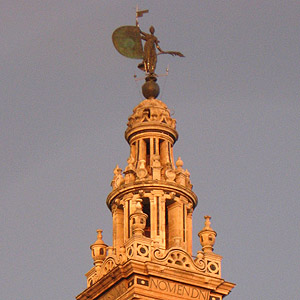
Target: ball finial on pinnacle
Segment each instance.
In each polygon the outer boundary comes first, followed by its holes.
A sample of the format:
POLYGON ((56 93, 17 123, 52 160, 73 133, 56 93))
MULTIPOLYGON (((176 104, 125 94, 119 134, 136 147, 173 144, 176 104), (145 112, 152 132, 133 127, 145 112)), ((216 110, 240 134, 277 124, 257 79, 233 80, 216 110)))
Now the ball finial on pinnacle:
POLYGON ((154 98, 155 99, 159 95, 160 91, 159 85, 156 83, 157 79, 155 76, 151 75, 150 75, 145 78, 145 82, 142 87, 142 92, 145 98, 148 99, 154 98))

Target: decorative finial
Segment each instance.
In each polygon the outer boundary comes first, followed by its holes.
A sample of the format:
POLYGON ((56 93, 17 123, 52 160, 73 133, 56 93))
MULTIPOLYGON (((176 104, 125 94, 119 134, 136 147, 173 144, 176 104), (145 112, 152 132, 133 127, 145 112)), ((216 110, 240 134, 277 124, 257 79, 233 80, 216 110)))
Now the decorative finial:
POLYGON ((177 162, 176 160, 176 164, 178 171, 182 171, 183 163, 182 159, 180 158, 182 157, 178 157, 177 162))
POLYGON ((99 229, 97 231, 97 239, 94 244, 91 245, 90 248, 92 252, 92 256, 95 265, 99 263, 102 263, 106 256, 106 251, 107 245, 103 242, 102 238, 102 234, 103 230, 99 229))
POLYGON ((200 242, 202 246, 202 251, 205 252, 212 252, 213 250, 213 248, 217 234, 210 226, 211 222, 210 221, 211 217, 209 216, 205 216, 205 225, 203 229, 198 233, 199 239, 200 237, 200 242))

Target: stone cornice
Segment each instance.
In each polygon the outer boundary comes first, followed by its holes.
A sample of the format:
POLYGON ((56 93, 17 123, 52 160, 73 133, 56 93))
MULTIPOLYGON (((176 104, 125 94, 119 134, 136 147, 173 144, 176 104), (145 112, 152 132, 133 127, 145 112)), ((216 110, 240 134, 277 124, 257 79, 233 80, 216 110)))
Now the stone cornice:
POLYGON ((159 190, 161 189, 168 192, 174 192, 183 195, 188 198, 192 204, 193 202, 193 207, 195 208, 198 202, 198 199, 195 193, 191 190, 183 186, 173 182, 169 182, 156 180, 141 180, 140 183, 138 182, 126 184, 121 185, 120 187, 112 191, 108 196, 106 202, 111 211, 111 205, 113 200, 117 198, 121 198, 125 195, 129 193, 133 193, 140 190, 152 190, 154 189, 159 190))

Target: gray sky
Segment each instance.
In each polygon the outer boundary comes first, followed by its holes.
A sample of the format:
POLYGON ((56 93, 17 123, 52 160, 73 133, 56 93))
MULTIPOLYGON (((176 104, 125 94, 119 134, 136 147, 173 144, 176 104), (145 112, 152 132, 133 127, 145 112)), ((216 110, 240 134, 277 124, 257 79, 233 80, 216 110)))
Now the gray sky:
POLYGON ((300 1, 198 1, 173 1, 29 0, 2 0, 0 6, 0 114, 0 164, 1 229, 0 242, 0 262, 1 298, 6 300, 59 299, 72 299, 86 287, 85 274, 92 266, 89 246, 96 240, 96 228, 103 228, 105 243, 111 244, 111 215, 105 204, 116 163, 124 168, 130 152, 124 137, 127 120, 133 109, 142 99, 139 84, 133 80, 133 74, 144 75, 136 67, 139 61, 127 59, 116 52, 111 41, 111 34, 118 26, 135 24, 135 4, 151 11, 139 21, 144 32, 153 24, 163 50, 178 50, 185 54, 185 59, 164 56, 159 56, 158 73, 164 73, 166 66, 170 65, 169 77, 158 79, 162 91, 159 98, 165 102, 176 118, 179 137, 174 149, 176 158, 180 155, 189 171, 199 202, 193 216, 194 253, 201 249, 197 235, 204 225, 203 215, 212 215, 212 226, 218 233, 214 251, 223 256, 223 278, 238 284, 228 299, 232 300, 251 299, 299 299, 300 249, 300 136, 299 65, 300 1))

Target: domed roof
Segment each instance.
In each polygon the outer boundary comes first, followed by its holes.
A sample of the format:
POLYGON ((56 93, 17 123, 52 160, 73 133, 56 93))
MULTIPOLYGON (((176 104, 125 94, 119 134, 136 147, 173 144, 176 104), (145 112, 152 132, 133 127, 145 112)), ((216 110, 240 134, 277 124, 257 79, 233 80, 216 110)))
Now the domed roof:
POLYGON ((170 112, 168 108, 165 103, 160 100, 156 99, 145 99, 133 109, 133 114, 127 119, 129 120, 127 124, 128 128, 132 128, 138 126, 142 123, 152 123, 156 124, 158 123, 163 124, 170 127, 174 129, 176 128, 176 120, 171 117, 170 112))
POLYGON ((127 129, 125 135, 127 142, 132 133, 141 130, 145 130, 149 131, 154 130, 154 131, 161 130, 164 132, 168 132, 169 135, 173 136, 174 141, 178 139, 178 134, 176 130, 176 120, 172 118, 169 110, 166 104, 160 100, 151 98, 153 99, 145 99, 134 108, 132 115, 128 118, 127 129))

